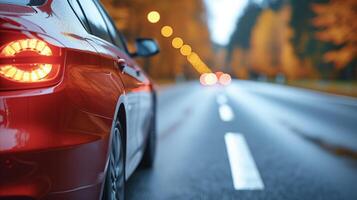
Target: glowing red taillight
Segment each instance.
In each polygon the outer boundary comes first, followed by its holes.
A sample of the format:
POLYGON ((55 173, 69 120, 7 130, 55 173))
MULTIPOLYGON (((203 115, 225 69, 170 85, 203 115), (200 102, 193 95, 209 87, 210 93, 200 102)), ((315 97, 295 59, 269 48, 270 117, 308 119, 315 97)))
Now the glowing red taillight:
POLYGON ((5 37, 3 37, 5 41, 1 41, 0 54, 0 90, 33 88, 36 87, 41 87, 53 85, 59 81, 59 76, 61 63, 60 48, 47 42, 41 38, 35 38, 33 35, 31 38, 21 37, 16 39, 8 33, 2 33, 5 37), (7 34, 9 38, 6 38, 7 34))
POLYGON ((8 57, 15 56, 23 52, 34 52, 40 55, 48 56, 52 56, 52 51, 48 45, 45 42, 38 39, 21 39, 23 40, 19 40, 11 42, 5 45, 2 49, 0 55, 3 56, 8 57))
POLYGON ((36 64, 32 66, 31 65, 27 65, 32 69, 29 70, 21 69, 19 65, 5 65, 0 67, 0 76, 3 76, 4 78, 8 78, 9 80, 27 83, 35 82, 39 82, 47 79, 50 78, 49 75, 51 72, 53 68, 52 64, 36 64))

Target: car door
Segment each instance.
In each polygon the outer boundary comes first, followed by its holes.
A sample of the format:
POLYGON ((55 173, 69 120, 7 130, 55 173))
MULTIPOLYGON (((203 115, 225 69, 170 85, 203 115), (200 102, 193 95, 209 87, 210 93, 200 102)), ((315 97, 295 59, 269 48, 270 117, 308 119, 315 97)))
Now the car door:
MULTIPOLYGON (((144 143, 148 133, 148 128, 150 124, 150 120, 152 116, 152 99, 150 82, 145 73, 141 69, 137 63, 131 58, 129 53, 123 55, 122 52, 117 52, 118 56, 125 59, 125 65, 122 71, 127 74, 134 80, 135 86, 135 91, 133 91, 134 96, 138 101, 138 108, 134 111, 136 116, 135 127, 135 132, 137 140, 138 147, 137 152, 135 152, 133 156, 136 156, 135 160, 139 161, 144 149, 139 147, 145 147, 144 143)), ((122 44, 116 44, 116 46, 123 46, 124 49, 126 49, 125 41, 121 36, 119 32, 116 28, 113 22, 107 13, 102 7, 99 2, 97 4, 99 9, 102 13, 103 17, 107 24, 110 33, 111 33, 114 43, 122 42, 122 44)), ((124 80, 124 85, 126 82, 124 80)))
MULTIPOLYGON (((153 96, 151 83, 149 79, 146 74, 142 71, 141 70, 140 76, 140 80, 141 80, 139 97, 140 109, 139 117, 140 121, 138 137, 138 144, 142 146, 143 147, 145 147, 146 138, 148 137, 149 131, 153 119, 154 115, 154 98, 153 96)), ((145 149, 141 148, 143 154, 145 149)))
POLYGON ((98 1, 96 1, 98 8, 102 15, 107 25, 110 34, 112 38, 113 42, 118 48, 111 49, 123 63, 121 67, 123 83, 124 83, 126 90, 131 90, 126 92, 129 99, 130 98, 135 99, 135 107, 131 107, 132 111, 135 116, 135 120, 131 122, 133 134, 135 134, 136 142, 137 145, 133 149, 133 153, 127 156, 131 161, 128 167, 129 168, 128 172, 135 169, 136 165, 140 162, 141 158, 140 150, 141 144, 139 143, 140 133, 140 129, 142 122, 140 115, 141 111, 140 104, 140 98, 141 88, 143 84, 141 77, 141 71, 135 61, 130 57, 128 52, 126 48, 125 40, 121 36, 119 32, 116 28, 112 20, 102 6, 98 1), (125 48, 126 52, 119 50, 125 48))
MULTIPOLYGON (((130 59, 126 54, 124 45, 119 45, 118 43, 114 43, 115 40, 110 32, 110 28, 108 28, 107 23, 100 10, 99 9, 97 2, 90 0, 78 0, 86 18, 88 24, 88 28, 93 35, 88 37, 90 44, 101 54, 105 57, 109 57, 117 70, 113 71, 109 70, 107 71, 116 81, 119 86, 123 82, 125 89, 125 96, 127 104, 126 106, 127 124, 126 128, 127 134, 127 165, 131 163, 133 158, 137 152, 139 148, 137 137, 137 126, 139 107, 140 109, 139 101, 139 97, 137 93, 140 83, 136 77, 136 70, 131 65, 130 59), (123 64, 119 59, 126 60, 123 64)), ((102 61, 107 63, 107 59, 102 61)))

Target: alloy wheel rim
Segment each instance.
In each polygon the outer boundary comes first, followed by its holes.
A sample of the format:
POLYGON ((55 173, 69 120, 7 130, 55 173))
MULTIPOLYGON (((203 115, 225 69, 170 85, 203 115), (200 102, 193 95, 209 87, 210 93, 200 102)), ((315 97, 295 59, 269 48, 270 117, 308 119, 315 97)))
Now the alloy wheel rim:
POLYGON ((113 200, 123 200, 124 184, 124 171, 122 148, 120 140, 120 132, 119 125, 117 125, 114 130, 113 135, 111 152, 110 157, 110 180, 111 185, 110 186, 111 190, 110 199, 113 200))

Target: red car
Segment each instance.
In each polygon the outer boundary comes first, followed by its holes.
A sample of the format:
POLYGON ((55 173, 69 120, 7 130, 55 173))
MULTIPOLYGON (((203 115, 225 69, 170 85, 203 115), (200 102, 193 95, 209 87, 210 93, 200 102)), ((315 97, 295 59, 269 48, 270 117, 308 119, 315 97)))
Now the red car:
POLYGON ((138 56, 146 57, 158 53, 158 47, 155 41, 150 39, 137 39, 136 44, 137 49, 135 53, 129 53, 125 41, 100 3, 94 0, 0 0, 0 199, 13 199, 24 200, 37 199, 64 200, 117 199, 124 199, 125 182, 139 164, 149 168, 153 162, 155 150, 155 94, 152 83, 132 58, 138 56))

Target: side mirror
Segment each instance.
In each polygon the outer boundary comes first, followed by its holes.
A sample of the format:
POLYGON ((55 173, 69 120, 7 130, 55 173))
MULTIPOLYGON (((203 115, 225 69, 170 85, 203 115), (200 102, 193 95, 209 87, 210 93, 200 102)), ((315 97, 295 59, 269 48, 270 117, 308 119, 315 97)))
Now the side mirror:
POLYGON ((135 56, 146 57, 152 56, 158 53, 159 53, 159 47, 156 41, 152 39, 144 38, 140 38, 136 39, 136 52, 131 55, 135 57, 135 56))

